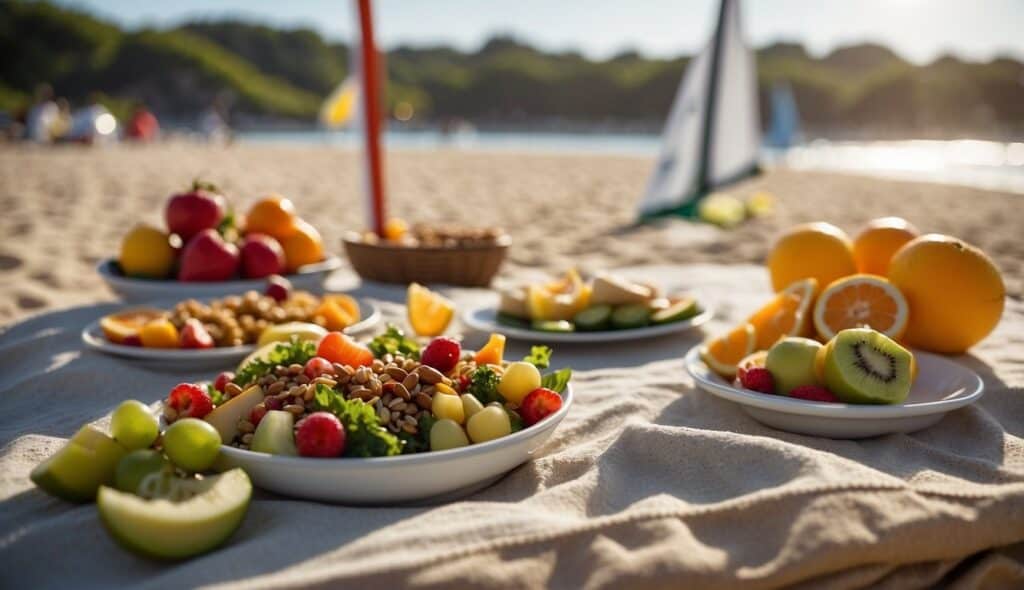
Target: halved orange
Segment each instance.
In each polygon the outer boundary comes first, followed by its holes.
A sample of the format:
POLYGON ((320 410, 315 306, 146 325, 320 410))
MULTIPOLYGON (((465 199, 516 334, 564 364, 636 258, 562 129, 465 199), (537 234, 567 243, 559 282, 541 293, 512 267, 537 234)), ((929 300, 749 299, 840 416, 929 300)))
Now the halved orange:
POLYGON ((899 339, 905 332, 909 316, 909 307, 906 299, 900 290, 886 279, 880 276, 865 274, 858 274, 835 281, 824 290, 815 304, 813 316, 815 329, 823 340, 830 340, 841 330, 850 328, 869 327, 880 332, 893 339, 899 339))
POLYGON ((119 344, 130 338, 138 338, 143 326, 153 320, 166 317, 166 311, 152 308, 136 308, 105 316, 100 321, 100 326, 105 338, 110 342, 119 344))
POLYGON ((783 337, 809 335, 811 331, 810 314, 815 293, 817 289, 817 281, 813 277, 793 282, 776 295, 771 301, 745 320, 754 326, 757 334, 756 350, 766 350, 783 337))
POLYGON ((449 300, 438 293, 433 292, 423 286, 412 282, 407 289, 407 308, 409 323, 418 336, 434 337, 443 333, 451 321, 455 311, 454 304, 449 300))
POLYGON ((738 363, 754 351, 757 340, 755 327, 748 322, 723 335, 709 340, 700 348, 700 358, 714 371, 723 377, 731 379, 736 375, 738 363))

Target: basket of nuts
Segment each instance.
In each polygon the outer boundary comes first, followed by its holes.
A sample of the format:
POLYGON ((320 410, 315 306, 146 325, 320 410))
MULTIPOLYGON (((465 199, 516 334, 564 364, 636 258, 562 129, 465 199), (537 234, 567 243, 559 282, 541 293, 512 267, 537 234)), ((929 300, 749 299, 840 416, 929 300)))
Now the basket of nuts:
MULTIPOLYGON (((511 242, 510 237, 500 228, 472 228, 419 224, 408 230, 400 224, 383 239, 372 233, 351 233, 343 239, 345 251, 354 269, 362 278, 382 282, 407 284, 412 282, 456 285, 461 286, 487 286, 500 269, 511 242)), ((395 224, 389 224, 389 228, 395 228, 395 224)))

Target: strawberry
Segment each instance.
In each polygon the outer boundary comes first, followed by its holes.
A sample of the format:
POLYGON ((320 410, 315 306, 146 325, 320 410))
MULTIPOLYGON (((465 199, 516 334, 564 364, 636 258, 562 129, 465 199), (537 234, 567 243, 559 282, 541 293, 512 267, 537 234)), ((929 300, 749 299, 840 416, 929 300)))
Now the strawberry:
POLYGON ((188 383, 181 383, 172 389, 167 399, 167 405, 176 410, 179 418, 188 417, 203 418, 213 410, 213 404, 210 395, 199 385, 188 383))
POLYGON ((774 379, 772 375, 766 368, 760 367, 754 367, 746 370, 739 375, 739 380, 742 387, 749 390, 767 394, 774 394, 775 390, 774 379))
POLYGON ((326 359, 317 356, 312 358, 306 362, 304 369, 305 376, 312 380, 316 379, 324 374, 333 375, 335 372, 334 368, 331 362, 326 359))
POLYGON ((458 341, 447 338, 434 338, 423 351, 421 355, 421 362, 445 374, 449 373, 453 369, 457 363, 461 354, 461 347, 458 341))
POLYGON ((298 425, 295 435, 297 449, 300 456, 311 457, 338 457, 343 453, 346 442, 346 435, 344 427, 336 416, 327 412, 315 412, 302 420, 298 425))
POLYGON ((266 414, 268 410, 266 405, 262 404, 257 404, 250 410, 249 417, 249 422, 256 426, 259 424, 262 419, 266 414))
POLYGON ((185 323, 180 333, 180 346, 183 348, 202 349, 206 349, 214 347, 214 342, 211 336, 201 321, 195 318, 190 318, 185 323))
POLYGON ((213 383, 213 387, 219 392, 224 393, 226 385, 230 382, 235 378, 235 373, 228 371, 224 371, 219 374, 216 378, 213 383))
POLYGON ((279 303, 288 299, 292 290, 292 285, 289 280, 279 275, 274 274, 267 277, 267 286, 264 293, 279 303))
POLYGON ((562 397, 556 392, 546 388, 537 388, 528 394, 523 400, 519 409, 519 412, 526 426, 532 425, 542 420, 549 415, 559 410, 562 405, 562 397))
POLYGON ((815 385, 805 385, 796 388, 789 392, 789 396, 795 398, 811 401, 835 403, 841 403, 841 401, 834 393, 823 387, 815 385))

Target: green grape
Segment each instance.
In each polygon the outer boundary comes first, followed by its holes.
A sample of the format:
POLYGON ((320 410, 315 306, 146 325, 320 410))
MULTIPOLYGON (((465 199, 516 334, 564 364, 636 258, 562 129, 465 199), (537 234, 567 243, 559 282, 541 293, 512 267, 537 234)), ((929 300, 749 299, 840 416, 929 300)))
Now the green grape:
POLYGON ((124 447, 129 450, 143 449, 151 446, 159 434, 159 424, 157 419, 145 404, 135 400, 129 400, 120 404, 112 414, 111 425, 111 431, 115 439, 124 447))
POLYGON ((475 444, 507 436, 511 433, 511 425, 507 412, 499 405, 490 405, 475 414, 469 419, 466 429, 470 438, 475 444))
POLYGON ((115 487, 122 491, 134 494, 138 491, 139 483, 149 474, 162 471, 170 468, 170 463, 162 453, 151 449, 139 449, 129 453, 119 461, 115 474, 115 487))
POLYGON ((213 426, 202 420, 194 418, 184 418, 173 423, 166 431, 163 438, 163 448, 169 459, 177 466, 187 471, 196 472, 201 472, 209 469, 217 458, 220 450, 221 440, 219 433, 213 426))
POLYGON ((468 445, 469 441, 466 434, 461 426, 456 422, 450 419, 442 419, 435 422, 429 433, 430 443, 430 450, 437 451, 463 447, 468 445))

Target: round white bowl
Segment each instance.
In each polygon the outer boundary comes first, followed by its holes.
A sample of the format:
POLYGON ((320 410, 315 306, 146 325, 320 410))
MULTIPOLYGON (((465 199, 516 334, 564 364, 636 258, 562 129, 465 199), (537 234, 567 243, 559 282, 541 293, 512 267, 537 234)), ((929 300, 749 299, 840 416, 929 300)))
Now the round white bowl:
POLYGON ((685 366, 699 388, 713 395, 739 404, 742 410, 759 422, 776 429, 802 434, 839 439, 864 438, 894 433, 905 433, 924 429, 936 423, 948 412, 975 402, 983 395, 984 387, 981 378, 973 371, 939 355, 914 350, 919 372, 905 403, 889 405, 867 405, 815 402, 791 398, 786 396, 763 394, 736 387, 715 373, 699 359, 699 345, 692 348, 685 357, 685 366))
MULTIPOLYGON (((109 355, 136 360, 148 366, 181 369, 207 369, 232 365, 245 357, 256 349, 256 345, 248 345, 233 347, 218 347, 207 349, 163 349, 124 345, 111 342, 106 339, 100 326, 100 320, 96 320, 85 327, 81 333, 81 339, 87 347, 109 355)), ((369 301, 357 299, 362 319, 344 330, 348 334, 355 334, 366 331, 376 325, 381 320, 381 312, 377 305, 369 301)), ((162 308, 169 308, 177 302, 169 302, 162 305, 153 305, 162 308)))
POLYGON ((498 332, 512 339, 554 343, 571 343, 582 344, 637 340, 657 337, 687 331, 705 323, 713 317, 713 308, 707 307, 697 315, 685 320, 631 329, 613 329, 597 331, 551 332, 509 326, 498 321, 496 308, 492 306, 472 308, 463 314, 462 319, 469 327, 482 332, 498 332))
POLYGON ((223 445, 217 468, 223 470, 241 466, 258 487, 287 496, 336 503, 364 505, 387 505, 424 502, 433 503, 447 501, 482 489, 509 471, 529 460, 534 451, 545 443, 568 412, 574 398, 571 383, 562 395, 563 405, 559 410, 538 423, 503 438, 456 449, 390 457, 325 459, 278 456, 253 452, 223 445))
MULTIPOLYGON (((113 259, 107 259, 100 262, 96 268, 99 275, 114 292, 127 302, 139 302, 165 299, 210 298, 242 293, 249 290, 263 291, 266 285, 266 279, 245 279, 211 282, 186 282, 174 280, 163 280, 126 277, 118 272, 113 259)), ((296 290, 319 291, 329 274, 341 266, 341 260, 337 257, 330 257, 322 262, 302 267, 296 273, 285 275, 296 290)))

